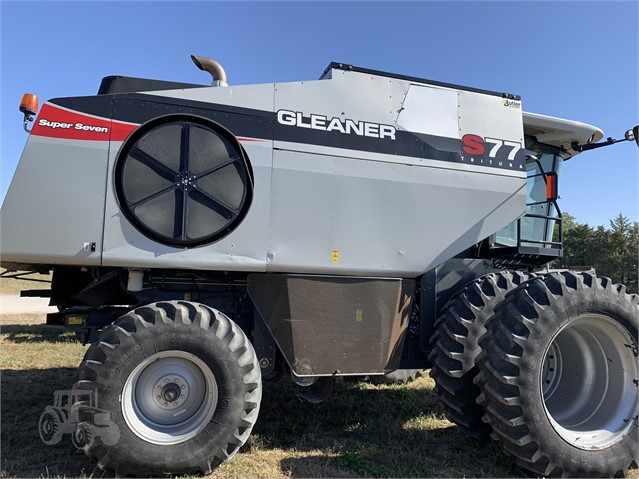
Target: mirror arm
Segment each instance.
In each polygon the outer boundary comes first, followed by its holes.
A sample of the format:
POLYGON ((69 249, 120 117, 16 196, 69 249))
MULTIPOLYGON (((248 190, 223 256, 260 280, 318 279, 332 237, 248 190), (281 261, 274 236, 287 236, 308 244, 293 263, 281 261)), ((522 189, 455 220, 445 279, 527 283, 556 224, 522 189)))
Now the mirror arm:
POLYGON ((635 141, 635 142, 639 148, 639 124, 633 128, 627 131, 624 138, 616 140, 610 137, 605 142, 597 143, 589 143, 581 145, 577 142, 572 142, 571 147, 574 151, 579 152, 595 149, 607 146, 623 141, 635 141))
POLYGON ((611 145, 620 142, 628 140, 624 139, 614 139, 610 137, 606 140, 608 141, 598 143, 586 144, 581 145, 577 142, 572 142, 571 147, 574 151, 581 152, 595 149, 611 145))

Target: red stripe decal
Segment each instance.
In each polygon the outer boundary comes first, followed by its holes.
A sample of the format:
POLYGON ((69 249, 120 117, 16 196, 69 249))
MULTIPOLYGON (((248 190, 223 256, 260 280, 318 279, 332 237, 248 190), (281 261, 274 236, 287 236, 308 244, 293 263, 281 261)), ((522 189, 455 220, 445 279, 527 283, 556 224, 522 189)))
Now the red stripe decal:
POLYGON ((136 129, 138 125, 114 121, 110 119, 88 116, 78 112, 59 108, 47 102, 42 108, 31 131, 31 135, 65 139, 99 141, 124 141, 132 131, 136 129))

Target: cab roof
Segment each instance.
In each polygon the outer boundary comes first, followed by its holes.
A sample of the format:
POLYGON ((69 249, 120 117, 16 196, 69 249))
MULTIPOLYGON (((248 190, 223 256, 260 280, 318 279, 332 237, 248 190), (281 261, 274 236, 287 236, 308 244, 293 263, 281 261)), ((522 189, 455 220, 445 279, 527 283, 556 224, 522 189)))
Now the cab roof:
POLYGON ((562 148, 571 156, 566 157, 568 158, 580 153, 572 149, 572 144, 576 142, 580 144, 594 143, 603 138, 604 134, 602 130, 595 126, 575 121, 547 116, 534 113, 523 112, 524 133, 529 136, 535 137, 538 142, 562 148))

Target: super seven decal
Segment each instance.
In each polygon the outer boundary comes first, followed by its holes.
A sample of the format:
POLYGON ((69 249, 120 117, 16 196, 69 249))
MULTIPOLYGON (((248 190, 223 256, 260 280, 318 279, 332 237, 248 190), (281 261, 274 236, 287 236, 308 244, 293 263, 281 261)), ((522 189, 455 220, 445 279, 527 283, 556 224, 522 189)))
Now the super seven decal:
POLYGON ((137 124, 111 120, 111 119, 86 114, 49 103, 45 103, 42 108, 31 132, 32 135, 64 139, 98 141, 124 141, 133 130, 137 128, 137 124))
POLYGON ((38 122, 39 126, 51 128, 53 129, 60 128, 66 129, 73 128, 76 130, 85 131, 94 131, 98 133, 108 133, 109 128, 105 127, 90 125, 85 125, 79 122, 74 124, 68 123, 63 123, 55 121, 50 121, 46 119, 42 118, 38 122))

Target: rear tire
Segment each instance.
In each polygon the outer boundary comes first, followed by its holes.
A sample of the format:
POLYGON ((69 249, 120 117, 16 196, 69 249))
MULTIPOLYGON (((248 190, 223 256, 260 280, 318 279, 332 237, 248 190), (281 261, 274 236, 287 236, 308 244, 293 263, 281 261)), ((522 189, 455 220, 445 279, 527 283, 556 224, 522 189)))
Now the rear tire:
POLYGON ((630 465, 638 460, 638 434, 639 396, 637 392, 639 377, 637 322, 639 315, 639 299, 625 293, 625 286, 615 285, 607 278, 599 278, 589 273, 560 272, 537 277, 510 295, 498 308, 481 343, 483 351, 478 362, 480 373, 475 380, 482 392, 478 401, 486 409, 485 421, 493 428, 493 435, 515 459, 517 463, 536 474, 546 476, 605 477, 625 476, 630 465))
POLYGON ((198 471, 206 474, 223 462, 231 458, 247 440, 258 415, 262 391, 259 365, 253 347, 240 328, 226 316, 204 305, 181 301, 169 301, 139 307, 120 318, 102 332, 98 341, 89 348, 78 371, 75 389, 95 391, 99 408, 108 414, 120 433, 117 442, 110 446, 98 440, 83 447, 88 455, 97 458, 99 468, 115 470, 120 475, 141 475, 188 474, 198 471))
POLYGON ((501 303, 508 293, 533 276, 528 273, 504 271, 483 276, 473 281, 449 300, 435 324, 435 332, 431 340, 433 348, 428 358, 432 366, 430 373, 436 384, 435 390, 444 406, 448 419, 455 423, 465 434, 476 439, 482 439, 490 436, 490 426, 482 421, 484 410, 476 401, 480 391, 473 381, 478 372, 476 360, 481 351, 479 340, 486 330, 486 324, 493 314, 496 306, 501 303))

